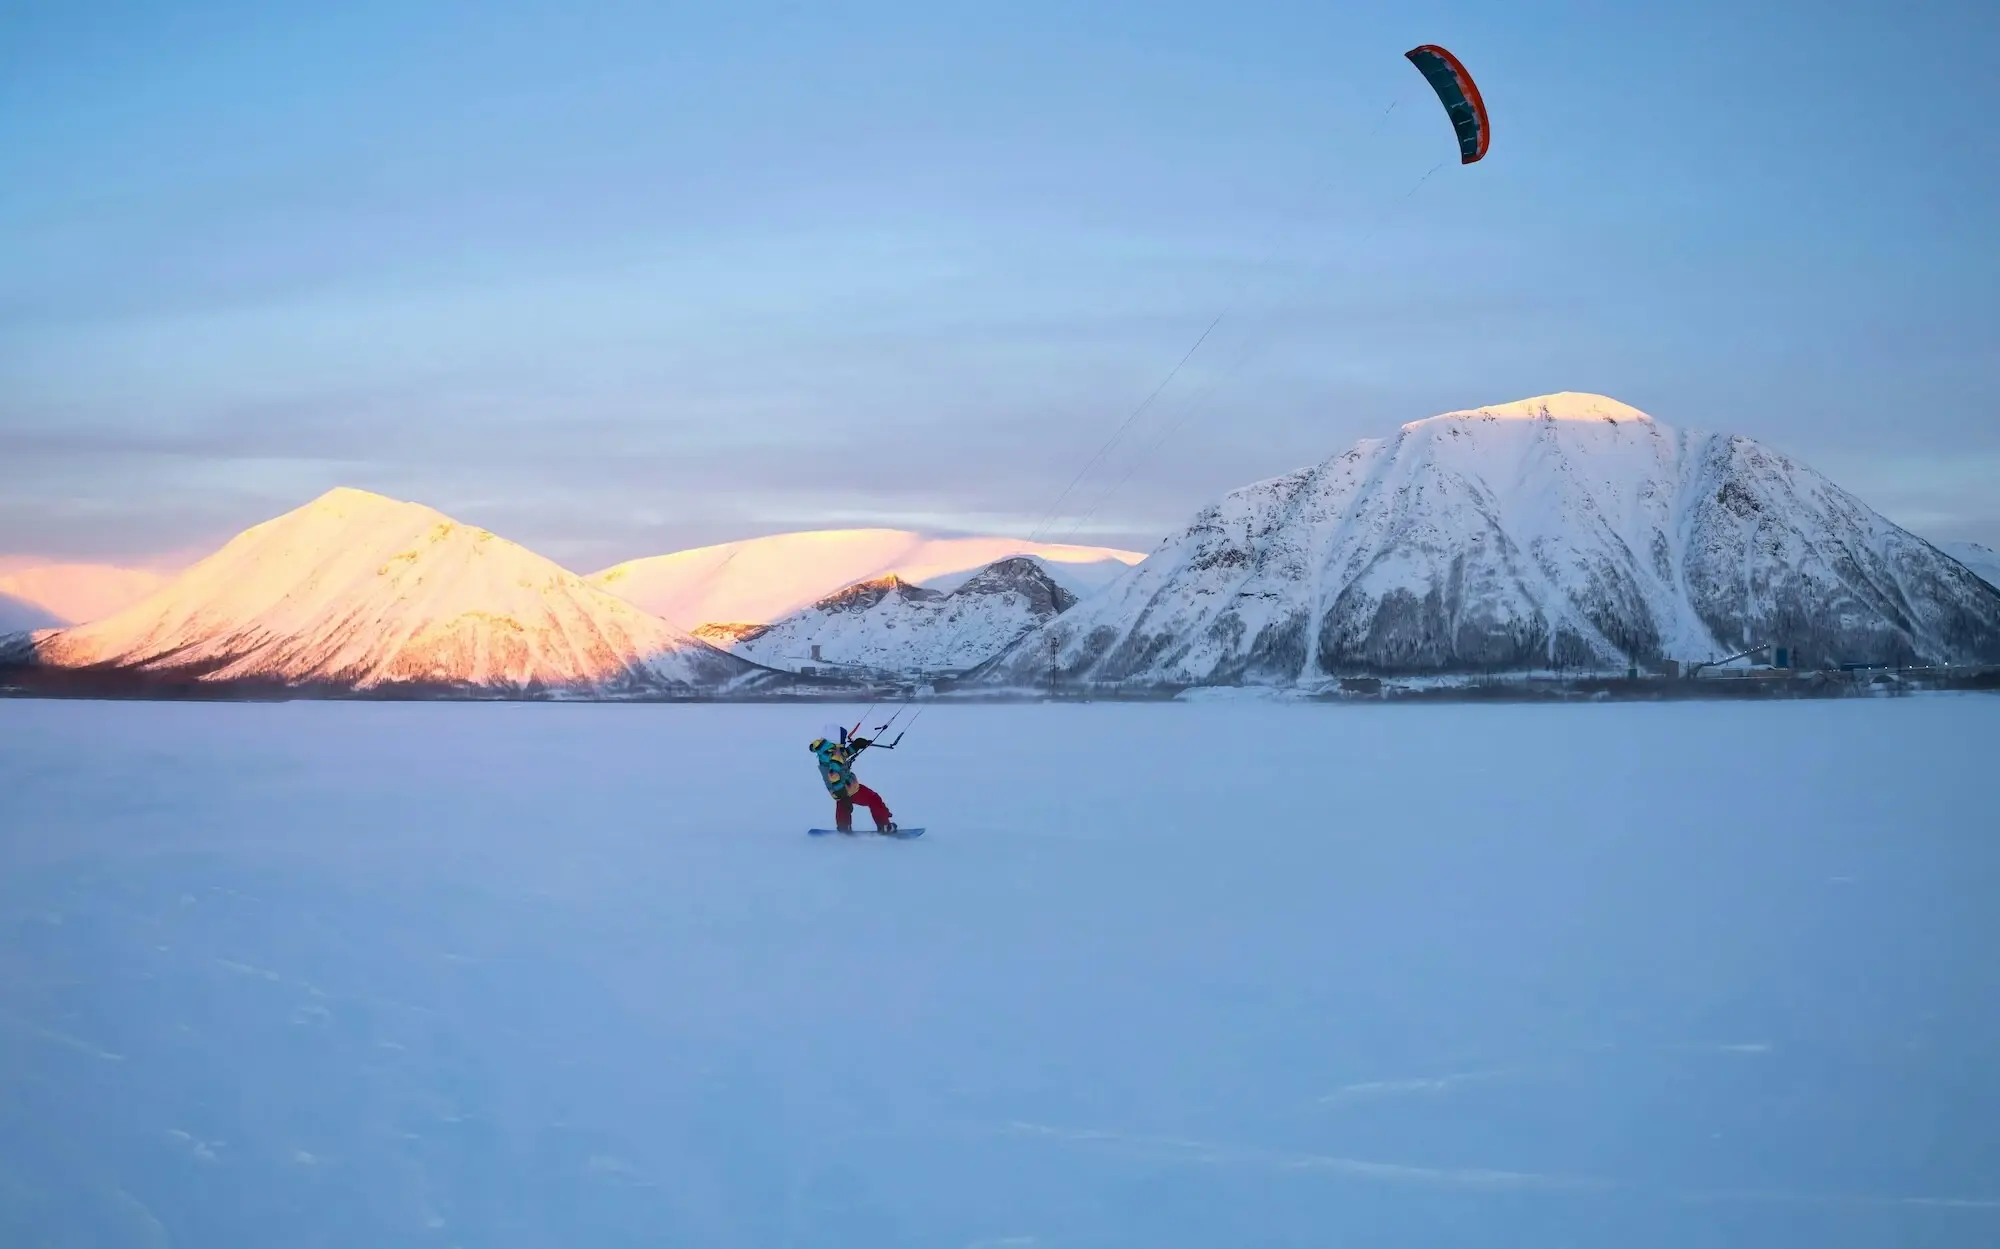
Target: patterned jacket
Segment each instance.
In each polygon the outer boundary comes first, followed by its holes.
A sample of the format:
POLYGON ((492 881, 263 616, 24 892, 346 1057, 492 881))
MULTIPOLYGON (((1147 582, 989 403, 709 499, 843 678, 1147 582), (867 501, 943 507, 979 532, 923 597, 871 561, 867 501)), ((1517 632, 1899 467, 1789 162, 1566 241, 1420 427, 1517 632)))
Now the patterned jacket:
POLYGON ((809 748, 816 756, 822 780, 830 794, 836 798, 850 797, 861 787, 853 769, 853 760, 868 743, 865 739, 855 739, 845 744, 820 737, 809 744, 809 748))

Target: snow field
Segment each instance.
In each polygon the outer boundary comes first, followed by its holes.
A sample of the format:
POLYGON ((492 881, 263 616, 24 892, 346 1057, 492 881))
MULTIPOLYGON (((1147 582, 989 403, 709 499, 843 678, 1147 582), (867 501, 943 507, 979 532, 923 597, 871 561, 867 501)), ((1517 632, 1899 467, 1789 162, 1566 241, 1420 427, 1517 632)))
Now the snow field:
POLYGON ((911 842, 806 838, 828 812, 805 749, 822 707, 311 703, 227 705, 0 702, 0 1242, 159 1245, 1239 1246, 1244 1245, 1992 1245, 2000 1229, 2000 987, 1991 970, 2000 851, 1987 759, 2000 735, 2000 699, 1933 697, 1848 703, 1346 707, 1251 703, 931 708, 895 754, 865 754, 859 772, 928 836, 911 842))

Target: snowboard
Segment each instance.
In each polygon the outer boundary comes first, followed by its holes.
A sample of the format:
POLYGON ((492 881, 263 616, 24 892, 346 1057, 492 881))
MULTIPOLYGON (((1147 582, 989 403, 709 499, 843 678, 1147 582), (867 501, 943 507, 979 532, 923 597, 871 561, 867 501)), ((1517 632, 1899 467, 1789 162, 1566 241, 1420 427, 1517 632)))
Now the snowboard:
POLYGON ((811 836, 848 835, 862 837, 885 836, 900 839, 908 839, 921 836, 926 829, 920 828, 900 827, 891 833, 877 833, 873 828, 861 828, 845 834, 839 830, 827 828, 812 828, 807 831, 811 836))

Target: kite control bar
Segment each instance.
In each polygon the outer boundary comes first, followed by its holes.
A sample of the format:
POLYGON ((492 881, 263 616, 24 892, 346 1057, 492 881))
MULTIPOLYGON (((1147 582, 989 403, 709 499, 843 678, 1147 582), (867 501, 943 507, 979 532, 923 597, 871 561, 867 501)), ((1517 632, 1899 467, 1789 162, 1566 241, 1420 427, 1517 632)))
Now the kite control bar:
MULTIPOLYGON (((894 741, 884 743, 870 738, 867 745, 889 750, 895 749, 907 731, 923 713, 924 708, 919 708, 916 715, 898 732, 894 741)), ((909 699, 905 700, 889 718, 874 731, 878 734, 886 733, 916 701, 914 693, 909 699)), ((859 732, 863 721, 858 721, 849 733, 850 738, 859 732)))

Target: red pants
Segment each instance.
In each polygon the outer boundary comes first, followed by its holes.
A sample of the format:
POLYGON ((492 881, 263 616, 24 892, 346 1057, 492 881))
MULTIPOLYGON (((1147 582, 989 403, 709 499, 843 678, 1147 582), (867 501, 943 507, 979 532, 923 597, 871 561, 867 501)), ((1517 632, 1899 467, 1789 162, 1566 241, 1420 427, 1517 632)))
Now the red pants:
POLYGON ((867 808, 878 828, 883 827, 891 822, 892 816, 884 800, 874 791, 866 785, 859 785, 851 796, 836 799, 836 829, 844 830, 851 829, 854 805, 857 801, 867 808))

